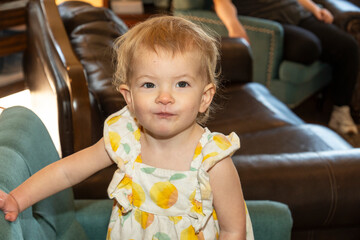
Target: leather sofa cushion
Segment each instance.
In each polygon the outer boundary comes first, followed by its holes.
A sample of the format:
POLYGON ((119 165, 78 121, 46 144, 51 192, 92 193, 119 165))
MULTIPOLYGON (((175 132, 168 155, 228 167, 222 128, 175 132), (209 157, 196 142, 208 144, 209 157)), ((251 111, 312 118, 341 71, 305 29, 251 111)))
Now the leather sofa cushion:
MULTIPOLYGON (((290 207, 294 221, 294 228, 297 231, 313 229, 322 230, 329 229, 346 228, 350 230, 360 224, 359 212, 355 210, 353 206, 357 205, 360 200, 360 192, 356 190, 360 179, 359 171, 360 167, 360 163, 358 160, 359 150, 354 148, 345 150, 316 152, 292 153, 288 154, 234 155, 232 158, 239 173, 243 188, 245 199, 252 200, 261 199, 265 196, 270 200, 282 202, 286 204, 290 207)), ((324 238, 311 238, 314 239, 359 239, 354 237, 346 238, 330 238, 326 233, 324 238)), ((297 236, 295 239, 308 239, 297 236)))
POLYGON ((233 131, 238 134, 251 133, 269 129, 276 128, 288 125, 299 125, 305 123, 298 117, 281 102, 274 97, 264 86, 258 83, 253 82, 243 85, 235 85, 227 88, 224 92, 224 96, 219 97, 215 100, 219 106, 218 110, 208 122, 207 127, 212 131, 217 131, 227 134, 233 131))
POLYGON ((341 138, 338 134, 327 128, 319 125, 309 124, 303 124, 296 126, 286 126, 279 128, 270 129, 265 131, 242 134, 240 136, 241 147, 237 154, 245 155, 260 154, 274 154, 291 153, 314 152, 337 150, 346 150, 354 148, 341 138))

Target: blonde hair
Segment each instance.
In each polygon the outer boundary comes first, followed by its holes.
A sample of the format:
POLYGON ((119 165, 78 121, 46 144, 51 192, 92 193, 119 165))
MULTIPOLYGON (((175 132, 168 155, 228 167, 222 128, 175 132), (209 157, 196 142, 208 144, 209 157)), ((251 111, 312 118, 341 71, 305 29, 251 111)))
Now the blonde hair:
MULTIPOLYGON (((201 66, 208 82, 213 84, 218 87, 218 74, 216 68, 219 57, 218 39, 208 34, 199 26, 181 17, 169 16, 157 16, 136 25, 123 35, 118 38, 114 44, 116 68, 113 83, 117 88, 122 84, 130 85, 129 79, 133 69, 133 60, 136 55, 139 48, 154 50, 155 53, 157 48, 170 52, 174 55, 178 54, 182 54, 189 51, 199 51, 201 58, 201 66)), ((210 109, 206 113, 198 116, 197 121, 202 124, 206 122, 210 109)))

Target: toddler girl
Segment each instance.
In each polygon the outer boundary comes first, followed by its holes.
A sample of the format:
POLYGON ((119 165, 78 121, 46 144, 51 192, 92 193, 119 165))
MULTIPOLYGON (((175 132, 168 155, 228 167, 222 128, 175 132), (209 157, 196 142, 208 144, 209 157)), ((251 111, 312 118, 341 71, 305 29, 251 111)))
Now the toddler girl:
POLYGON ((4 211, 7 221, 15 221, 19 213, 36 202, 66 188, 73 186, 99 170, 116 163, 118 167, 108 188, 108 196, 115 201, 109 225, 107 239, 253 239, 251 223, 244 201, 238 174, 230 157, 239 147, 239 138, 233 133, 227 136, 213 132, 201 126, 208 117, 210 106, 217 87, 216 74, 215 70, 218 57, 217 41, 193 23, 177 17, 166 16, 153 18, 137 25, 118 39, 115 43, 117 58, 117 69, 114 83, 126 100, 127 106, 107 118, 104 128, 104 137, 95 145, 49 165, 34 175, 9 194, 0 193, 0 208, 4 211))

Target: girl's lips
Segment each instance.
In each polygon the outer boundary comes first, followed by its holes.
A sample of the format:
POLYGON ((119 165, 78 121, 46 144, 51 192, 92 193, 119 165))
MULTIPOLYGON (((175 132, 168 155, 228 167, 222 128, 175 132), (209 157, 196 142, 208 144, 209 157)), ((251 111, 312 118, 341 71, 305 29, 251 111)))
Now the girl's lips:
POLYGON ((161 118, 168 118, 173 116, 175 115, 170 113, 164 112, 159 112, 161 113, 157 113, 155 114, 161 118))

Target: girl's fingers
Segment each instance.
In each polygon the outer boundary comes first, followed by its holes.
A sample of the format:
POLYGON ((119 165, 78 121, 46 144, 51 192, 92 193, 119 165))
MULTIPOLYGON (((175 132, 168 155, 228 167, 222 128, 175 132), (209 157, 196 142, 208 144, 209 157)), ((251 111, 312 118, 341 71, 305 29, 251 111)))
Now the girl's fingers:
POLYGON ((11 213, 6 213, 5 216, 5 220, 10 221, 12 222, 16 220, 17 217, 17 213, 13 212, 9 212, 11 213))

